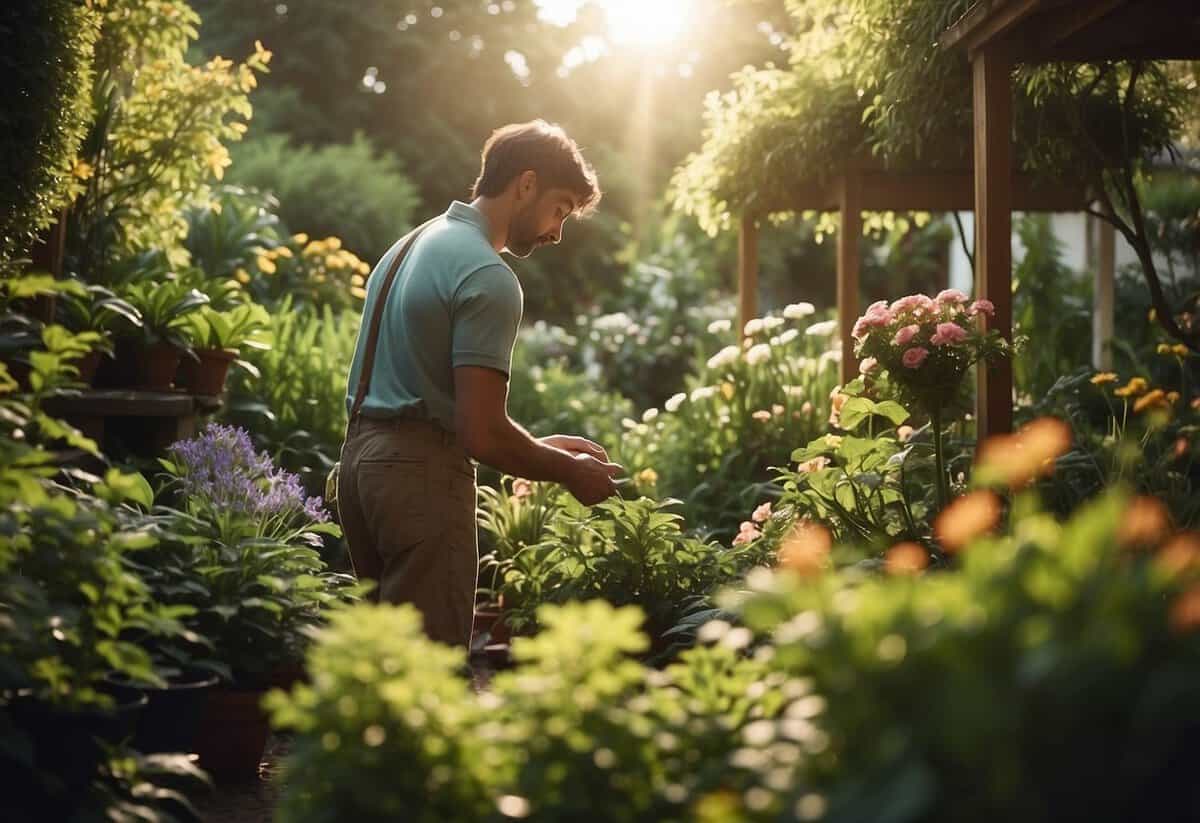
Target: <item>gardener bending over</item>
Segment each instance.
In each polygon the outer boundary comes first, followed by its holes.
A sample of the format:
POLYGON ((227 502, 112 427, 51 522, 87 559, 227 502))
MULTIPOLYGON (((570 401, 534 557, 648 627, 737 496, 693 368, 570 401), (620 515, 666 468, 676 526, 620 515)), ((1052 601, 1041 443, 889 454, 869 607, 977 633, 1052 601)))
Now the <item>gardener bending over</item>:
POLYGON ((470 646, 478 567, 474 459, 517 477, 560 482, 582 503, 591 505, 614 493, 613 479, 623 471, 597 443, 563 434, 536 439, 507 416, 507 398, 511 356, 523 309, 523 292, 516 276, 499 254, 503 251, 524 259, 537 247, 560 241, 565 219, 592 211, 601 197, 594 171, 563 129, 540 121, 506 126, 494 132, 482 150, 482 171, 474 185, 471 204, 455 201, 450 208, 397 242, 380 260, 370 278, 346 396, 350 419, 337 476, 337 507, 356 575, 377 582, 374 598, 390 603, 412 603, 422 612, 427 635, 438 642, 470 646))

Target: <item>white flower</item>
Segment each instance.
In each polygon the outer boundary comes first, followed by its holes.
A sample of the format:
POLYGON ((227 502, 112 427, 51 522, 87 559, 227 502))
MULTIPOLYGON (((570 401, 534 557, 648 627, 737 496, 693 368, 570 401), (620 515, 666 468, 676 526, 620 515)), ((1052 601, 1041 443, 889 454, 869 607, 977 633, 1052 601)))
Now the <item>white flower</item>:
POLYGON ((724 348, 707 361, 707 367, 710 369, 719 369, 732 364, 736 362, 739 354, 739 347, 732 345, 724 348))
POLYGON ((818 360, 818 369, 823 369, 830 363, 840 363, 842 359, 842 354, 840 350, 831 350, 823 353, 818 360))
POLYGON ((716 386, 703 386, 695 389, 691 392, 690 401, 695 402, 713 397, 718 390, 716 386))
POLYGON ((786 330, 778 336, 779 345, 787 345, 796 339, 799 335, 799 330, 794 328, 786 330))
POLYGON ((610 331, 618 329, 624 329, 631 325, 633 322, 629 316, 623 312, 619 312, 612 314, 599 316, 592 321, 593 328, 606 331, 610 331))
POLYGON ((808 327, 805 331, 806 335, 821 336, 828 336, 834 334, 837 329, 837 321, 833 320, 829 320, 816 323, 808 327))
POLYGON ((784 318, 795 320, 800 319, 816 312, 813 304, 806 302, 801 302, 787 305, 783 312, 784 318))
POLYGON ((748 337, 756 334, 762 331, 764 327, 764 321, 760 318, 754 318, 746 323, 743 330, 744 335, 748 337))
POLYGON ((732 326, 731 321, 727 319, 721 319, 710 322, 706 330, 710 333, 716 334, 730 331, 732 326))
POLYGON ((673 413, 676 412, 687 398, 687 393, 677 393, 667 400, 664 404, 665 411, 673 413))
POLYGON ((653 407, 646 410, 643 415, 642 418, 643 423, 651 423, 659 414, 659 410, 653 407))
POLYGON ((785 392, 788 396, 800 398, 804 397, 805 393, 805 388, 801 386, 784 385, 783 388, 785 392))
POLYGON ((639 425, 637 421, 631 418, 626 417, 622 419, 621 424, 624 428, 632 430, 636 428, 639 425))
POLYGON ((747 363, 753 366, 765 361, 770 358, 771 352, 771 348, 769 344, 761 343, 750 348, 745 355, 745 359, 747 363))
POLYGON ((770 316, 763 319, 762 323, 765 330, 771 330, 785 323, 784 319, 780 317, 770 316))

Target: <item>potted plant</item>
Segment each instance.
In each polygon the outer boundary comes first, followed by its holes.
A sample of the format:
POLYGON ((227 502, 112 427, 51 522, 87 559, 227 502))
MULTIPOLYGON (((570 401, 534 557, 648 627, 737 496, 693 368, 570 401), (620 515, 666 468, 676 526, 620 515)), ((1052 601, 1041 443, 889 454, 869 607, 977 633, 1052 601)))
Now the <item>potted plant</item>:
POLYGON ((139 282, 126 285, 123 290, 123 296, 142 316, 140 334, 136 334, 137 382, 140 387, 150 390, 163 391, 170 389, 181 359, 192 348, 187 326, 187 316, 209 302, 208 296, 177 281, 159 283, 139 282))
POLYGON ((326 609, 353 598, 356 588, 350 576, 328 572, 317 550, 323 534, 339 534, 318 498, 306 497, 296 476, 275 468, 269 457, 256 451, 244 431, 211 423, 200 436, 174 444, 162 464, 170 481, 159 491, 162 502, 154 511, 155 532, 160 538, 154 553, 145 556, 146 575, 157 599, 179 612, 181 622, 193 633, 190 644, 175 643, 168 657, 222 674, 223 682, 207 696, 195 745, 205 770, 228 776, 254 774, 261 757, 269 729, 258 703, 269 687, 280 684, 280 674, 294 670, 309 642, 309 630, 323 622, 326 609))
POLYGON ((253 366, 237 359, 241 347, 266 350, 270 345, 264 338, 270 326, 270 318, 265 308, 253 303, 244 303, 226 311, 218 311, 209 305, 189 315, 187 321, 193 343, 194 351, 184 359, 180 374, 180 384, 199 395, 218 395, 223 391, 228 370, 235 361, 248 370, 253 370, 253 366))
POLYGON ((90 332, 100 336, 99 342, 78 360, 79 381, 90 386, 94 380, 104 355, 112 356, 114 350, 112 338, 115 319, 119 317, 128 328, 139 329, 143 326, 141 315, 133 305, 117 296, 112 290, 97 284, 87 284, 81 292, 75 290, 63 292, 59 304, 59 316, 64 326, 74 332, 90 332))

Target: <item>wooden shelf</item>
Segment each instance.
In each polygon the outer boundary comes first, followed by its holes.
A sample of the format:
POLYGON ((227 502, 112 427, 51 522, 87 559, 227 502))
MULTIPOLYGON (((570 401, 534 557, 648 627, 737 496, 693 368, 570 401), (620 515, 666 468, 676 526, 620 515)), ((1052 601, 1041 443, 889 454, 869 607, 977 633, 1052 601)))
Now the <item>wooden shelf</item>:
POLYGON ((199 417, 219 411, 224 405, 224 395, 214 396, 195 395, 181 391, 147 391, 127 389, 88 389, 63 392, 45 399, 43 406, 47 413, 67 420, 100 445, 105 454, 115 457, 135 456, 156 457, 175 441, 195 436, 199 417))

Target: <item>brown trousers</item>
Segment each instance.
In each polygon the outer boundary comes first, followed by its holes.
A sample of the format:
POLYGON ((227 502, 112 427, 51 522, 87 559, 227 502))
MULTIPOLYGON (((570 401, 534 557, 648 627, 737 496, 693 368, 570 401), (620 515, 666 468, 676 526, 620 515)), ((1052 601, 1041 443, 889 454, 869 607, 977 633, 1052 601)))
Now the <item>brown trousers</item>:
POLYGON ((475 468, 451 434, 426 421, 410 419, 372 419, 359 416, 349 424, 338 475, 338 512, 356 576, 378 583, 370 597, 377 602, 413 604, 422 614, 426 634, 438 643, 470 647, 478 569, 475 468))

